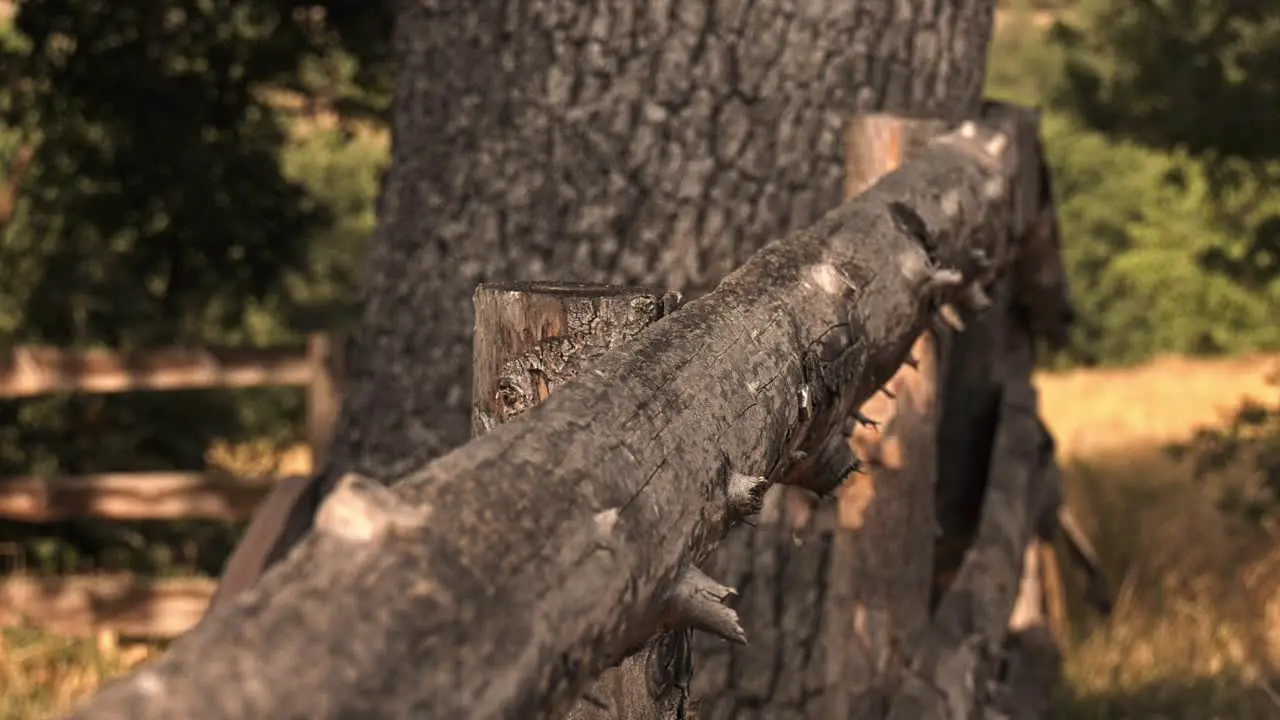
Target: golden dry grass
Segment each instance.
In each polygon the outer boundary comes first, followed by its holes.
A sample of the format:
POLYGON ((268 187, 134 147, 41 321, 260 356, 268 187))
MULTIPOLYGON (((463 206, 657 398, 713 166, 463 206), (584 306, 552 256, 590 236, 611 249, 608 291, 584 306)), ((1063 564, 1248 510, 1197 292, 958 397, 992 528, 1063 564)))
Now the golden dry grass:
MULTIPOLYGON (((1173 461, 1161 447, 1189 436, 1198 427, 1222 421, 1242 399, 1275 400, 1280 389, 1265 382, 1280 358, 1251 357, 1211 362, 1166 358, 1138 368, 1041 375, 1038 380, 1045 417, 1058 438, 1068 485, 1068 501, 1096 541, 1119 600, 1112 618, 1103 622, 1076 608, 1073 641, 1067 651, 1066 676, 1056 715, 1067 719, 1114 720, 1137 718, 1191 720, 1280 718, 1280 697, 1271 678, 1280 661, 1280 613, 1280 555, 1271 551, 1280 535, 1267 537, 1240 527, 1218 513, 1185 464, 1173 461)), ((67 708, 106 678, 144 659, 151 650, 54 637, 27 627, 4 629, 0 646, 0 720, 44 718, 67 708)), ((283 454, 268 446, 218 446, 209 450, 210 465, 246 471, 306 471, 310 459, 302 448, 283 454)))
MULTIPOLYGON (((1107 622, 1080 617, 1067 659, 1066 678, 1057 714, 1064 718, 1154 718, 1208 720, 1215 718, 1280 718, 1280 699, 1271 676, 1280 665, 1280 576, 1280 556, 1272 551, 1278 537, 1244 527, 1215 510, 1209 492, 1193 478, 1188 464, 1173 461, 1161 448, 1189 437, 1196 428, 1221 423, 1245 397, 1272 403, 1280 396, 1280 387, 1266 382, 1280 365, 1280 357, 1253 357, 1207 362, 1168 357, 1138 368, 1041 375, 1037 381, 1047 422, 1058 438, 1070 505, 1095 538, 1119 602, 1107 622)), ((1230 472, 1249 472, 1243 465, 1230 472)))

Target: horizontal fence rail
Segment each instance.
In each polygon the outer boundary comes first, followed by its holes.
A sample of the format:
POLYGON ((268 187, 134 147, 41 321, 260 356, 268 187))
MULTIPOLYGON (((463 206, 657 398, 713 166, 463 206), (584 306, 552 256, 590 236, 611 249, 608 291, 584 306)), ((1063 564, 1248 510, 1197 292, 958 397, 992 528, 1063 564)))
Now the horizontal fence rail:
POLYGON ((12 622, 28 622, 50 631, 72 636, 86 636, 106 631, 125 638, 170 639, 180 636, 196 624, 203 615, 216 588, 216 582, 206 578, 182 578, 148 579, 125 573, 52 577, 17 575, 0 579, 0 626, 12 622))
POLYGON ((142 391, 166 391, 215 388, 242 388, 278 385, 305 385, 311 382, 314 370, 305 345, 294 348, 247 349, 163 349, 129 354, 103 350, 75 351, 41 347, 18 347, 0 355, 0 398, 18 398, 57 393, 109 394, 142 391))
MULTIPOLYGON (((19 399, 54 393, 100 394, 306 385, 308 389, 306 432, 314 466, 324 454, 341 400, 341 365, 334 349, 340 343, 323 334, 312 335, 306 344, 291 347, 210 349, 172 348, 130 353, 95 350, 77 351, 40 347, 19 347, 0 352, 0 398, 19 399)), ((149 472, 112 472, 76 475, 36 475, 0 478, 0 521, 42 523, 91 518, 119 521, 204 519, 231 522, 247 521, 280 479, 273 477, 246 478, 219 471, 157 471, 149 472)), ((104 631, 137 638, 170 639, 187 632, 205 612, 217 586, 214 580, 195 578, 153 580, 122 574, 38 578, 20 574, 0 578, 0 622, 24 620, 56 632, 81 635, 104 631)))
POLYGON ((32 523, 42 523, 91 517, 115 520, 176 520, 196 518, 234 522, 246 520, 275 484, 274 478, 248 479, 224 473, 208 472, 140 472, 136 473, 107 473, 73 476, 46 476, 0 478, 0 518, 32 523))
MULTIPOLYGON (((759 509, 759 496, 780 481, 826 494, 842 482, 849 464, 848 419, 900 367, 921 331, 951 303, 991 304, 977 286, 983 276, 1009 271, 1011 239, 1027 232, 1035 213, 1040 158, 1024 155, 1026 126, 999 119, 986 126, 969 123, 937 139, 895 171, 812 226, 765 247, 709 294, 684 305, 602 356, 534 409, 386 486, 348 474, 319 506, 312 533, 257 583, 199 624, 158 660, 101 689, 72 718, 224 718, 418 715, 457 718, 542 717, 563 713, 598 675, 664 627, 727 627, 736 616, 719 603, 730 592, 697 569, 730 527, 759 509)), ((962 567, 955 583, 961 594, 943 598, 939 625, 922 641, 929 654, 918 667, 921 682, 904 686, 892 717, 941 717, 934 682, 951 683, 948 668, 960 667, 970 680, 988 656, 950 642, 971 627, 1000 638, 1017 590, 1004 580, 1018 574, 1029 535, 1035 452, 1034 391, 1010 385, 1004 410, 1015 423, 1003 437, 1020 448, 993 460, 995 491, 983 506, 979 562, 1002 564, 993 587, 980 586, 982 568, 962 567)), ((1016 368, 1030 369, 1023 350, 1016 368)))
MULTIPOLYGON (((102 350, 68 351, 51 348, 18 347, 0 354, 0 398, 24 398, 60 392, 95 394, 304 385, 308 388, 306 433, 314 467, 324 455, 341 401, 341 366, 334 348, 340 343, 323 334, 316 334, 304 346, 239 349, 163 349, 134 353, 118 353, 102 350)), ((170 520, 193 518, 235 521, 245 520, 272 488, 275 478, 238 478, 223 472, 133 472, 0 478, 0 518, 34 523, 92 517, 119 520, 170 520)))

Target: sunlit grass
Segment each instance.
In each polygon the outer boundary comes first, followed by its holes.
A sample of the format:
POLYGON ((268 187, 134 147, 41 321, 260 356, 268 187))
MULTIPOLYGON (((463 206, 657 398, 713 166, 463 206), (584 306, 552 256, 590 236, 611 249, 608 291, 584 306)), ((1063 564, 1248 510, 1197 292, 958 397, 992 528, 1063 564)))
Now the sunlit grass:
POLYGON ((156 651, 152 646, 139 644, 119 646, 107 635, 91 639, 61 637, 24 625, 15 625, 0 630, 0 720, 32 720, 50 717, 67 711, 109 678, 145 660, 156 651))
MULTIPOLYGON (((1280 395, 1280 387, 1266 383, 1280 359, 1255 357, 1211 362, 1169 358, 1130 370, 1082 371, 1040 377, 1038 383, 1047 421, 1059 439, 1071 507, 1094 537, 1118 601, 1112 617, 1104 623, 1077 610, 1073 645, 1068 650, 1058 715, 1066 719, 1166 718, 1170 720, 1280 718, 1280 700, 1272 677, 1280 663, 1280 555, 1274 550, 1280 537, 1234 521, 1215 509, 1210 492, 1193 478, 1188 464, 1174 461, 1161 448, 1187 437, 1198 427, 1222 422, 1245 397, 1274 402, 1280 395)), ((1249 472, 1243 465, 1230 472, 1249 472)))

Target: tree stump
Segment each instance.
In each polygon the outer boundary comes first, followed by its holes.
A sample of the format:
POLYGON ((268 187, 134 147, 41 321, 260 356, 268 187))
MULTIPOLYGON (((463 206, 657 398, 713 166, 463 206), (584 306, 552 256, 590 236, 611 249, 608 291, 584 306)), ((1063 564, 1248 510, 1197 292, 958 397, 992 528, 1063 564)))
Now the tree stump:
POLYGON ((680 302, 678 293, 595 284, 556 282, 483 283, 474 291, 475 327, 473 346, 472 437, 478 436, 543 402, 553 389, 578 374, 586 365, 610 349, 629 340, 672 309, 680 302))

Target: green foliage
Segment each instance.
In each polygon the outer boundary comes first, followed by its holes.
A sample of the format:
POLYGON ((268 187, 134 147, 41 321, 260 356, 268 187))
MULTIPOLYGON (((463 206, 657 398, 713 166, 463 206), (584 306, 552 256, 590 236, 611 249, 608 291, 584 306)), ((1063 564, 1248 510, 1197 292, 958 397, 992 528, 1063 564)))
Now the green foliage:
MULTIPOLYGON (((1276 507, 1280 505, 1280 404, 1270 405, 1247 399, 1225 426, 1201 428, 1189 442, 1172 445, 1168 450, 1175 458, 1191 458, 1196 476, 1208 484, 1214 491, 1220 507, 1226 512, 1244 517, 1256 523, 1262 523, 1273 517, 1276 507), (1231 473, 1227 471, 1241 464, 1247 465, 1253 472, 1231 473)), ((1280 390, 1280 371, 1272 380, 1280 390)))
MULTIPOLYGON (((35 151, 18 188, 15 210, 0 231, 0 342, 132 348, 180 344, 278 345, 313 330, 340 329, 351 321, 363 251, 386 147, 379 130, 389 95, 390 8, 378 3, 163 2, 152 0, 120 6, 87 0, 27 0, 0 38, 0 189, 21 147, 35 151), (324 122, 337 108, 342 113, 332 128, 324 122)), ((0 474, 148 470, 200 468, 211 438, 297 440, 304 408, 299 387, 254 390, 43 398, 0 403, 0 474)), ((215 570, 233 535, 217 523, 132 524, 79 521, 30 528, 0 522, 0 540, 28 540, 28 565, 64 571, 102 562, 145 572, 162 572, 175 563, 215 570)))
POLYGON ((1041 106, 1045 114, 1043 129, 1053 172, 1066 259, 1081 315, 1073 349, 1053 363, 1131 363, 1161 352, 1216 354, 1280 348, 1280 273, 1280 194, 1273 190, 1280 168, 1271 155, 1270 140, 1215 139, 1218 132, 1245 132, 1259 116, 1249 114, 1266 102, 1269 82, 1259 76, 1252 86, 1197 75, 1199 102, 1178 95, 1188 64, 1209 62, 1189 52, 1219 51, 1223 59, 1209 64, 1260 71, 1262 60, 1241 61, 1246 49, 1256 58, 1280 57, 1280 37, 1264 30, 1252 9, 1175 1, 1088 0, 1074 6, 1046 29, 1027 8, 1011 10, 1010 21, 994 43, 988 80, 991 94, 1041 106), (1217 31, 1217 46, 1195 45, 1204 16, 1226 24, 1235 34, 1217 31), (1178 110, 1193 111, 1200 120, 1188 124, 1178 110), (1233 45, 1220 38, 1228 36, 1242 39, 1233 45))
POLYGON ((281 274, 306 266, 306 243, 333 220, 331 209, 282 171, 279 154, 286 141, 286 117, 267 103, 268 89, 316 84, 340 100, 349 95, 349 83, 327 81, 355 75, 354 60, 338 57, 335 36, 301 4, 144 1, 123 6, 85 0, 33 0, 21 4, 14 24, 30 48, 7 52, 0 61, 8 88, 7 121, 35 146, 35 159, 22 187, 23 213, 11 224, 0 252, 0 267, 23 267, 23 273, 5 273, 0 290, 23 310, 13 333, 25 339, 64 345, 103 343, 116 347, 219 341, 238 333, 253 306, 280 292, 281 274))

